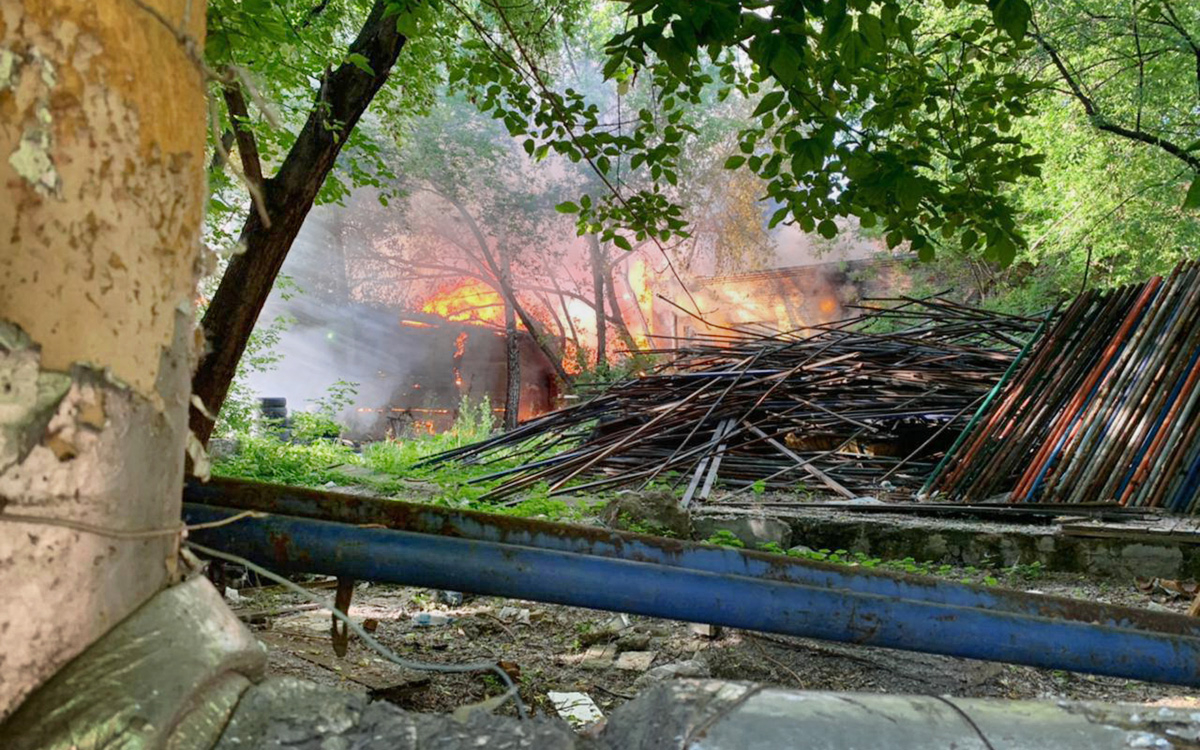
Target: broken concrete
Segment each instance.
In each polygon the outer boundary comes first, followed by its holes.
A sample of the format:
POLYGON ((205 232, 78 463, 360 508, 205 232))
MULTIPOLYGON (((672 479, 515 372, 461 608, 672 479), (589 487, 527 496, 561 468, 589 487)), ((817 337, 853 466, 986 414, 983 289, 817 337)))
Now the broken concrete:
POLYGON ((491 715, 483 711, 473 712, 463 721, 447 715, 408 713, 386 702, 370 702, 362 696, 290 678, 273 678, 248 690, 213 750, 350 750, 411 750, 434 747, 450 750, 485 747, 500 750, 512 748, 536 748, 548 750, 580 750, 604 747, 591 740, 577 736, 566 723, 556 718, 536 717, 526 721, 491 715))
POLYGON ((710 673, 708 665, 700 659, 690 659, 653 668, 641 676, 634 684, 635 689, 640 690, 656 683, 674 679, 685 678, 707 677, 710 673))
MULTIPOLYGON (((1178 535, 1157 541, 1154 535, 1107 536, 1089 535, 1082 530, 1057 523, 1024 524, 974 520, 946 519, 887 513, 863 513, 798 506, 771 510, 770 521, 788 526, 792 539, 823 549, 842 549, 884 559, 912 558, 933 563, 982 567, 1008 567, 1038 563, 1047 571, 1080 572, 1099 577, 1127 577, 1200 578, 1200 543, 1189 543, 1178 535)), ((692 519, 698 534, 726 527, 753 549, 747 540, 759 538, 744 531, 763 524, 764 510, 714 507, 702 510, 692 519)))
POLYGON ((627 651, 620 654, 614 664, 614 668, 628 671, 645 672, 651 667, 657 655, 657 652, 645 651, 627 651))
POLYGON ((727 531, 743 543, 746 549, 758 550, 775 545, 781 550, 785 550, 789 547, 792 537, 792 526, 786 521, 760 513, 724 513, 723 509, 710 514, 693 516, 692 522, 696 539, 703 541, 714 537, 721 531, 727 531))
POLYGON ((642 493, 628 493, 620 495, 605 505, 601 512, 601 519, 609 528, 676 538, 689 538, 691 534, 691 521, 687 512, 679 506, 678 498, 670 492, 654 491, 642 493))
POLYGON ((705 680, 675 682, 655 687, 613 713, 601 738, 613 748, 659 748, 666 750, 703 747, 707 750, 773 750, 796 746, 799 737, 807 750, 832 750, 851 747, 886 747, 900 750, 953 747, 963 750, 1041 750, 1052 747, 1067 750, 1098 750, 1102 748, 1162 748, 1194 746, 1200 726, 1192 711, 1131 705, 864 694, 780 690, 746 683, 705 680))

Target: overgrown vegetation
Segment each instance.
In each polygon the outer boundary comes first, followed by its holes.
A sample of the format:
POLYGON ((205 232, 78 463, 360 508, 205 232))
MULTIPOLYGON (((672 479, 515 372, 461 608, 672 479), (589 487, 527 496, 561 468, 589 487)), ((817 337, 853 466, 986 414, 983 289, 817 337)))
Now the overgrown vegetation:
POLYGON ((331 386, 326 396, 316 401, 314 410, 291 415, 289 427, 264 426, 262 420, 250 418, 237 422, 238 430, 224 425, 219 433, 237 445, 235 450, 214 460, 213 471, 216 475, 297 486, 320 487, 366 486, 377 494, 462 508, 486 510, 521 517, 539 516, 561 520, 580 520, 592 507, 587 501, 573 504, 549 497, 546 484, 535 486, 515 505, 498 506, 480 501, 480 497, 503 480, 471 481, 519 463, 519 448, 510 459, 503 457, 487 465, 449 464, 431 468, 418 466, 423 458, 487 438, 498 426, 488 397, 473 401, 463 396, 451 429, 437 434, 421 433, 355 446, 339 439, 338 417, 353 396, 353 384, 340 381, 331 386))

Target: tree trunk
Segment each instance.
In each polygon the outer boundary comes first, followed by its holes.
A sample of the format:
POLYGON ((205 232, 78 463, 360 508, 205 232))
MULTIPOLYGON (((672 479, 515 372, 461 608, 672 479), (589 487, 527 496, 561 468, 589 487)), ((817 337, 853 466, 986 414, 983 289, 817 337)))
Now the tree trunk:
POLYGON ((638 347, 624 319, 624 315, 617 299, 615 289, 614 277, 612 272, 613 268, 611 264, 606 264, 605 271, 606 280, 605 289, 611 311, 612 318, 617 330, 618 336, 629 352, 637 351, 638 347))
POLYGON ((596 368, 599 372, 607 367, 606 341, 607 337, 605 312, 604 307, 604 277, 605 261, 599 239, 595 234, 589 234, 588 238, 591 252, 591 261, 593 281, 593 304, 595 311, 596 345, 596 368))
POLYGON ((562 363, 562 354, 553 350, 547 343, 545 333, 540 324, 526 311, 517 298, 510 280, 506 280, 494 255, 488 245, 487 240, 474 218, 462 203, 449 195, 438 193, 442 197, 453 205, 466 222, 476 241, 488 270, 494 275, 501 287, 500 291, 507 306, 512 307, 521 322, 533 338, 534 342, 543 352, 551 363, 560 380, 565 384, 569 384, 571 380, 562 363))
MULTIPOLYGON (((514 305, 506 302, 504 310, 506 339, 506 385, 504 415, 504 426, 507 431, 517 428, 519 420, 521 385, 520 342, 519 340, 514 305)), ((502 244, 497 248, 501 284, 506 289, 511 290, 511 264, 509 250, 502 244)))
POLYGON ((5 598, 0 610, 0 720, 7 716, 38 685, 170 582, 175 574, 192 350, 196 263, 205 198, 205 94, 202 73, 176 35, 203 50, 205 2, 178 0, 3 0, 0 25, 0 228, 0 501, 9 522, 0 523, 0 590, 5 598))
MULTIPOLYGON (((347 52, 365 56, 372 74, 347 61, 324 77, 312 111, 277 174, 261 185, 268 222, 255 210, 251 210, 240 237, 246 249, 231 260, 202 322, 209 351, 202 359, 193 380, 193 390, 211 414, 215 414, 223 403, 250 335, 289 250, 349 134, 387 78, 406 40, 396 29, 395 18, 384 18, 387 2, 376 0, 366 22, 347 52)), ((191 430, 206 444, 214 422, 194 407, 191 412, 191 430)))

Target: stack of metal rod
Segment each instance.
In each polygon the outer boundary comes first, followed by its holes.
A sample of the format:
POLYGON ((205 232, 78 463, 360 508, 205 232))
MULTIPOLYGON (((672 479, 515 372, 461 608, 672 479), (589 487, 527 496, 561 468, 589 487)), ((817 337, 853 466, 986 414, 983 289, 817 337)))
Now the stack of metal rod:
POLYGON ((1078 297, 1029 354, 1028 359, 966 431, 927 485, 953 499, 976 502, 1006 492, 1017 502, 1117 502, 1129 506, 1162 507, 1181 513, 1195 513, 1200 495, 1200 299, 1200 270, 1195 263, 1180 264, 1170 276, 1105 292, 1089 292, 1078 297))
POLYGON ((855 318, 784 333, 764 334, 732 327, 717 335, 681 341, 675 348, 659 352, 667 362, 650 373, 614 384, 583 403, 538 417, 507 433, 429 458, 425 463, 523 461, 475 480, 483 483, 504 478, 486 497, 498 500, 545 482, 551 494, 669 482, 682 493, 684 504, 707 498, 718 484, 728 489, 803 487, 843 496, 912 494, 1039 326, 1039 319, 997 314, 934 298, 869 300, 855 318))

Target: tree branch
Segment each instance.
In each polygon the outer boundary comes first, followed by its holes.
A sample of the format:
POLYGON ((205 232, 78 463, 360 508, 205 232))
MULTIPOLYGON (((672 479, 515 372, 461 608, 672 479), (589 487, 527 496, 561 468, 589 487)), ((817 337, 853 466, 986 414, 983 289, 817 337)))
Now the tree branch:
POLYGON ((222 132, 220 139, 220 146, 214 150, 209 166, 209 171, 210 175, 223 171, 225 163, 225 157, 233 146, 235 142, 235 136, 232 130, 226 130, 222 132))
POLYGON ((1039 31, 1032 35, 1050 57, 1060 76, 1070 89, 1072 94, 1081 104, 1095 127, 1099 130, 1113 134, 1124 138, 1156 147, 1180 160, 1196 171, 1200 173, 1200 156, 1191 154, 1182 147, 1163 138, 1136 129, 1132 129, 1106 121, 1103 117, 1093 99, 1083 90, 1081 85, 1070 72, 1058 51, 1039 31))
MULTIPOLYGON (((348 61, 323 75, 320 90, 304 124, 275 177, 261 181, 269 220, 257 211, 251 211, 240 235, 246 251, 233 257, 201 322, 210 351, 200 362, 193 379, 193 392, 211 413, 217 413, 225 399, 254 326, 290 248, 349 135, 389 75, 406 40, 387 13, 388 0, 376 0, 348 52, 366 59, 366 70, 348 61)), ((206 445, 215 422, 193 406, 190 418, 191 431, 206 445)))
POLYGON ((223 85, 223 94, 245 177, 255 187, 262 190, 263 182, 261 162, 255 136, 247 126, 250 119, 247 104, 240 86, 231 74, 229 81, 223 85))
POLYGON ((561 356, 549 348, 544 341, 545 334, 540 325, 528 313, 517 299, 511 286, 505 283, 501 267, 487 243, 486 239, 474 218, 462 203, 449 195, 441 196, 453 205, 466 222, 479 247, 480 252, 490 270, 500 282, 502 294, 533 338, 535 342, 551 362, 563 383, 568 384, 572 382, 572 378, 562 365, 561 356))

